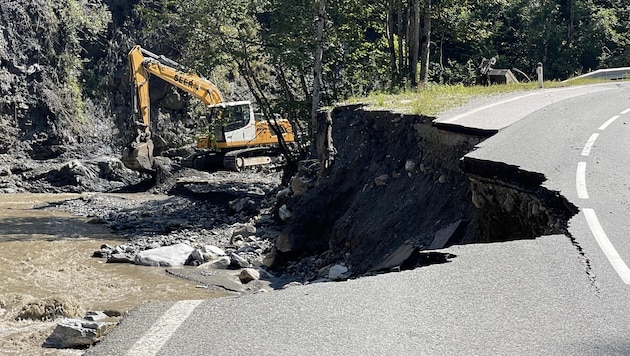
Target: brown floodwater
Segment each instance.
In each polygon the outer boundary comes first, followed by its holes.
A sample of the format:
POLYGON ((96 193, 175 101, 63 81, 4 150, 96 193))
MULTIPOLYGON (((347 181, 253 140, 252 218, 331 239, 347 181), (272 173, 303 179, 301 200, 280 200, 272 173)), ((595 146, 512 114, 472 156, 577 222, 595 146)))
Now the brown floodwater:
MULTIPOLYGON (((105 243, 115 245, 123 242, 101 225, 87 224, 86 219, 61 212, 33 208, 42 203, 80 197, 76 194, 0 194, 0 349, 6 348, 9 341, 15 348, 21 338, 27 344, 32 339, 44 337, 41 324, 33 323, 27 325, 15 323, 15 316, 21 307, 27 303, 53 297, 74 298, 84 310, 117 310, 123 312, 141 304, 149 302, 191 299, 207 299, 225 296, 225 293, 210 289, 198 288, 194 283, 165 274, 165 269, 123 264, 106 264, 105 260, 91 257, 92 253, 105 243), (25 333, 24 338, 16 337, 15 333, 25 333)), ((28 352, 28 345, 20 345, 19 350, 28 352)), ((40 347, 43 340, 34 340, 35 347, 40 347)))

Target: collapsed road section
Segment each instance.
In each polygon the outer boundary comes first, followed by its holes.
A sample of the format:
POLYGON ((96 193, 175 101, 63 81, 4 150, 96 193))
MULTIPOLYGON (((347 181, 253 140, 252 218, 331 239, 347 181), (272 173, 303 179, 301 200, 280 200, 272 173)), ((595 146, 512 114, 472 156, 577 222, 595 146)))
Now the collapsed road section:
MULTIPOLYGON (((462 158, 487 136, 485 132, 456 132, 434 126, 432 117, 368 110, 360 106, 335 107, 328 114, 329 130, 320 130, 320 142, 328 140, 330 160, 320 162, 322 168, 314 174, 300 173, 293 183, 309 189, 293 189, 294 194, 277 203, 292 215, 276 242, 274 265, 317 272, 318 268, 341 261, 349 268, 348 275, 357 275, 404 266, 410 267, 408 258, 418 259, 418 251, 439 249, 455 244, 534 238, 546 234, 567 234, 567 220, 577 212, 577 208, 560 195, 543 187, 544 176, 501 163, 462 158)), ((443 263, 443 257, 435 260, 443 263)))

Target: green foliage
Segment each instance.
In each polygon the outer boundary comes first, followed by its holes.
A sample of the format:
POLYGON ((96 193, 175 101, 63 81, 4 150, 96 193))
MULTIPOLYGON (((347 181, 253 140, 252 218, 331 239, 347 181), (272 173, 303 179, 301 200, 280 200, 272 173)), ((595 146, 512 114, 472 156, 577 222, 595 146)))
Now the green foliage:
POLYGON ((58 58, 60 71, 60 78, 63 82, 62 91, 59 95, 67 105, 67 116, 75 133, 80 133, 85 125, 89 122, 84 98, 82 77, 83 73, 82 46, 82 41, 92 41, 103 33, 111 21, 111 14, 105 5, 86 0, 66 0, 56 4, 56 8, 60 29, 64 35, 63 49, 58 58))
MULTIPOLYGON (((455 91, 474 83, 481 58, 497 57, 496 68, 516 68, 532 76, 538 62, 544 63, 546 76, 550 79, 565 79, 581 73, 608 66, 630 65, 630 6, 625 0, 433 0, 429 73, 432 82, 444 84, 455 91)), ((246 83, 254 98, 275 110, 296 117, 308 115, 316 40, 314 22, 318 1, 304 0, 266 0, 244 1, 195 0, 187 1, 161 0, 142 0, 137 7, 150 25, 149 31, 168 31, 167 41, 184 62, 203 73, 210 73, 222 90, 234 97, 243 94, 233 89, 233 82, 246 83)), ((330 105, 349 96, 362 96, 374 91, 396 90, 406 85, 399 79, 407 77, 409 58, 407 43, 412 0, 329 0, 326 13, 323 74, 323 104, 330 105)))

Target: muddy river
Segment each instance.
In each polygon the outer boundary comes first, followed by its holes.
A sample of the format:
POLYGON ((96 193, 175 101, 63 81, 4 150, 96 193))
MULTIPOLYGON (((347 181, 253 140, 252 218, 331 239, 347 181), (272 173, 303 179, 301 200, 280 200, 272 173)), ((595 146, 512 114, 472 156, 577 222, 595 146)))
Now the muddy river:
POLYGON ((76 301, 83 310, 117 310, 123 312, 143 303, 187 299, 208 299, 226 295, 216 291, 196 287, 194 283, 167 275, 163 269, 124 264, 106 264, 104 259, 91 258, 92 253, 105 243, 114 245, 122 243, 103 226, 86 223, 86 219, 55 211, 36 209, 42 203, 78 197, 71 194, 8 194, 0 197, 0 354, 38 354, 61 355, 73 354, 73 351, 54 350, 40 348, 43 342, 56 326, 54 322, 15 321, 16 316, 24 305, 53 297, 61 297, 76 301))

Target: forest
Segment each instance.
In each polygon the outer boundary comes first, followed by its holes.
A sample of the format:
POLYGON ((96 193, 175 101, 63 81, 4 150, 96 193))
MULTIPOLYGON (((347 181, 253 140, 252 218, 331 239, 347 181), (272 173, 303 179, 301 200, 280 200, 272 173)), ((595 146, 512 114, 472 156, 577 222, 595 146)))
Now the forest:
POLYGON ((535 67, 540 62, 545 67, 545 79, 562 80, 597 69, 630 65, 630 4, 623 0, 321 0, 237 0, 233 1, 203 0, 180 1, 166 0, 146 0, 136 5, 147 25, 146 30, 163 39, 161 49, 203 73, 210 74, 229 94, 231 81, 238 80, 245 82, 257 101, 295 113, 310 108, 311 99, 324 105, 330 105, 351 96, 361 96, 376 91, 396 91, 417 88, 430 83, 473 85, 481 59, 496 57, 496 68, 514 69, 520 81, 535 78, 535 67))

